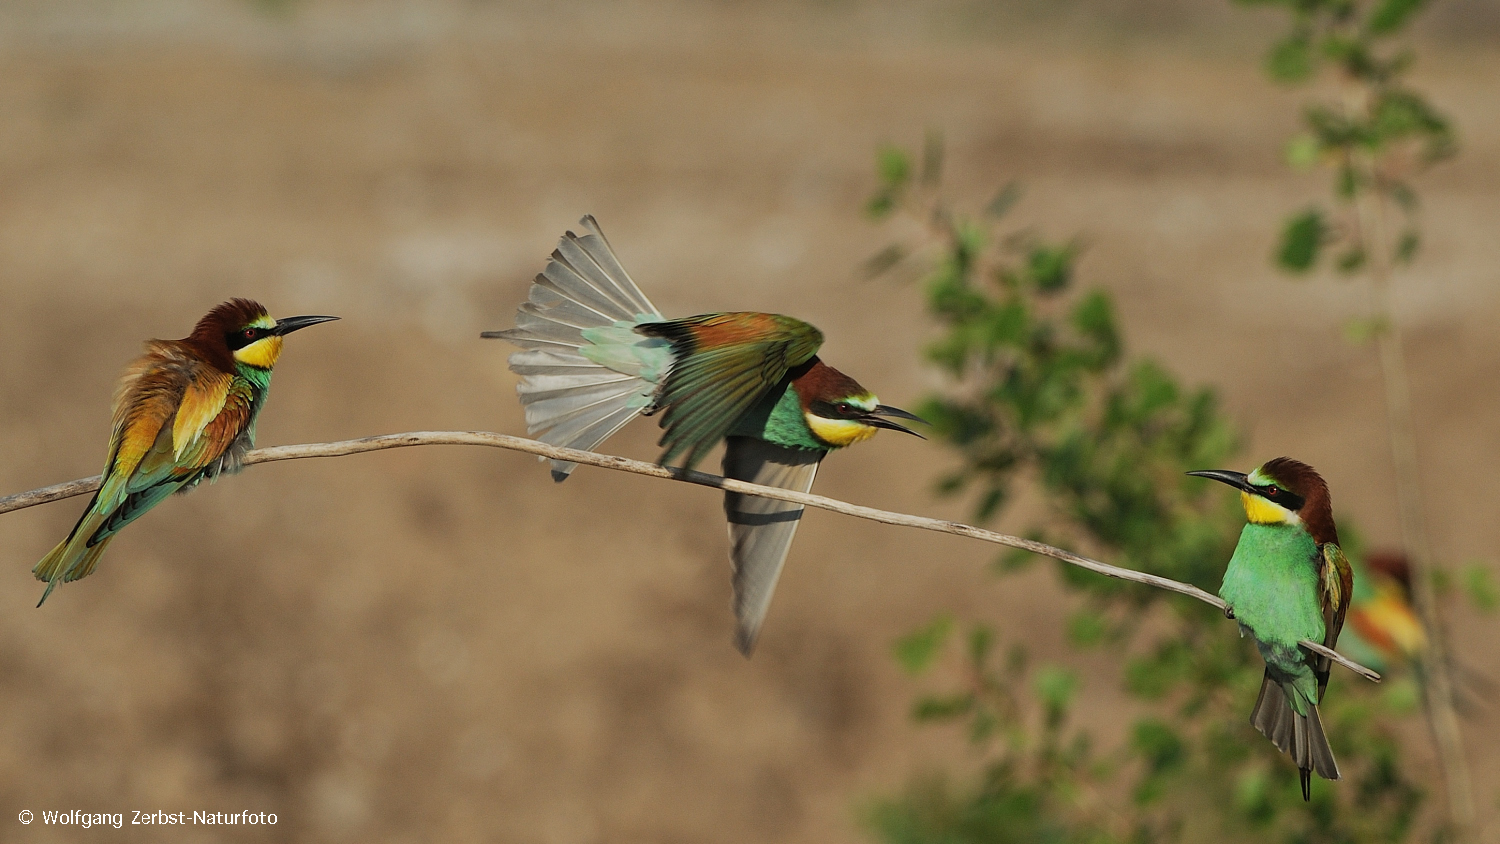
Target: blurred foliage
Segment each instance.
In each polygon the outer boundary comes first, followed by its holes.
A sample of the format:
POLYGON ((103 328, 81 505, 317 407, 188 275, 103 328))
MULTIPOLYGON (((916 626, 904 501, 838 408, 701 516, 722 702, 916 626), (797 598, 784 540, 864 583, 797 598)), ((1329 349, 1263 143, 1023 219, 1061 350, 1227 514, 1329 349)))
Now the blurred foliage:
MULTIPOLYGON (((962 726, 981 763, 972 783, 930 778, 867 808, 866 820, 875 837, 892 844, 1011 842, 1142 842, 1238 839, 1285 841, 1394 842, 1410 838, 1423 791, 1405 777, 1394 723, 1411 713, 1412 694, 1391 696, 1346 674, 1336 675, 1322 713, 1345 778, 1337 785, 1315 780, 1312 803, 1302 803, 1295 766, 1247 723, 1264 668, 1251 642, 1208 605, 1057 563, 1056 571, 1078 604, 1065 629, 1074 648, 1109 653, 1117 662, 1130 711, 1125 741, 1107 750, 1069 719, 1085 677, 1056 665, 1029 667, 1024 642, 1003 646, 993 628, 944 616, 897 642, 894 655, 909 672, 939 674, 939 689, 919 698, 912 713, 918 721, 962 726)), ((879 220, 898 216, 921 233, 885 250, 866 269, 918 277, 940 332, 926 352, 953 386, 921 407, 936 439, 953 447, 960 463, 939 482, 943 492, 973 494, 978 518, 991 518, 1009 502, 1017 482, 1029 482, 1050 506, 1046 541, 1087 550, 1115 563, 1216 590, 1244 519, 1235 496, 1184 471, 1234 467, 1238 438, 1210 389, 1185 387, 1161 364, 1128 355, 1109 295, 1074 285, 1081 241, 1052 242, 1027 229, 1001 230, 1021 192, 1011 184, 978 214, 958 214, 942 197, 938 178, 913 179, 912 156, 888 147, 879 153, 879 189, 867 210, 879 220)), ((996 561, 1001 576, 1024 565, 1027 555, 1009 552, 996 561)), ((941 162, 940 139, 931 136, 923 160, 941 162)))
POLYGON ((1352 274, 1364 270, 1374 250, 1384 250, 1379 261, 1404 265, 1414 258, 1421 244, 1416 218, 1418 200, 1409 180, 1429 166, 1455 154, 1455 137, 1448 120, 1405 81, 1415 59, 1411 51, 1389 45, 1426 2, 1419 0, 1239 0, 1248 5, 1285 6, 1292 19, 1290 31, 1272 46, 1265 61, 1268 74, 1280 83, 1301 84, 1327 78, 1337 90, 1332 101, 1309 103, 1303 114, 1304 131, 1287 144, 1286 160, 1297 168, 1326 167, 1332 174, 1332 192, 1337 215, 1316 206, 1290 216, 1285 223, 1275 258, 1279 266, 1292 273, 1308 273, 1326 251, 1336 253, 1333 262, 1339 273, 1352 274), (1402 212, 1399 226, 1388 231, 1383 209, 1386 203, 1402 212), (1362 201, 1382 206, 1360 215, 1362 201))
MULTIPOLYGON (((1354 343, 1375 342, 1382 371, 1398 504, 1402 511, 1402 540, 1411 557, 1417 589, 1407 606, 1424 632, 1422 659, 1427 662, 1422 693, 1447 792, 1451 825, 1458 840, 1469 838, 1474 821, 1473 790, 1455 705, 1454 660, 1445 636, 1443 591, 1451 576, 1442 562, 1432 559, 1425 536, 1413 403, 1393 303, 1392 272, 1414 260, 1421 246, 1414 176, 1455 153, 1455 135, 1448 119, 1405 81, 1414 63, 1413 52, 1396 41, 1426 0, 1241 0, 1248 3, 1283 6, 1292 18, 1289 32, 1268 52, 1267 71, 1275 80, 1290 84, 1319 83, 1321 98, 1304 107, 1304 131, 1287 145, 1287 161, 1296 168, 1322 167, 1331 174, 1332 212, 1318 205, 1290 216, 1284 223, 1275 261, 1287 273, 1306 274, 1330 251, 1336 272, 1365 279, 1368 315, 1345 323, 1345 336, 1354 343)), ((1479 567, 1464 572, 1464 593, 1481 612, 1489 612, 1499 600, 1479 567)))

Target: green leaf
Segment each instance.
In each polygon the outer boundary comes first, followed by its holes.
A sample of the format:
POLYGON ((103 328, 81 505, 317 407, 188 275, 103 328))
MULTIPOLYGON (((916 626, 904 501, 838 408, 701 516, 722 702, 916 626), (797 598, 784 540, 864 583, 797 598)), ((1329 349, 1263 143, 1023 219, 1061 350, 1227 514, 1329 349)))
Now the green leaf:
POLYGON ((1071 243, 1058 246, 1039 244, 1032 247, 1027 257, 1027 271, 1033 283, 1039 291, 1051 293, 1060 292, 1068 286, 1072 276, 1072 265, 1077 253, 1077 244, 1071 243))
POLYGON ((1287 163, 1294 168, 1301 170, 1309 169, 1316 165, 1322 156, 1322 146, 1317 136, 1305 133, 1297 136, 1290 140, 1284 149, 1284 156, 1287 163))
POLYGON ((1397 676, 1382 683, 1380 691, 1381 703, 1391 712, 1399 716, 1407 716, 1419 711, 1422 703, 1422 692, 1419 683, 1411 675, 1397 676))
POLYGON ((1033 565, 1039 558, 1036 554, 1022 549, 1014 548, 1001 553, 998 561, 998 565, 1002 572, 1009 573, 1026 569, 1033 565))
POLYGON ((905 187, 910 177, 910 163, 909 156, 905 150, 893 145, 884 145, 877 151, 877 173, 883 187, 894 189, 905 187))
POLYGON ((1334 189, 1337 196, 1346 202, 1354 200, 1358 193, 1363 181, 1357 170, 1352 166, 1346 164, 1338 167, 1335 173, 1335 180, 1334 189))
POLYGON ((992 628, 985 625, 976 625, 970 632, 968 647, 971 665, 978 669, 984 665, 993 648, 994 642, 994 634, 992 628))
POLYGON ((1269 810, 1270 784, 1266 770, 1260 765, 1243 770, 1236 780, 1234 790, 1234 802, 1239 811, 1250 817, 1264 819, 1269 810))
POLYGON ((1003 186, 984 208, 983 213, 990 218, 998 219, 1004 216, 1022 196, 1023 191, 1019 183, 1013 180, 1003 186))
POLYGON ((905 259, 908 253, 906 248, 899 244, 891 244, 865 261, 861 268, 861 275, 867 278, 875 278, 887 272, 905 259))
POLYGON ((1067 709, 1080 685, 1079 677, 1070 670, 1054 665, 1046 665, 1038 669, 1033 684, 1034 691, 1038 699, 1050 712, 1060 714, 1067 709))
POLYGON ((1085 295, 1074 308, 1071 315, 1071 321, 1076 330, 1094 346, 1087 360, 1089 367, 1096 370, 1115 364, 1122 352, 1123 345, 1116 322, 1112 300, 1104 290, 1094 290, 1085 295))
POLYGON ((925 136, 923 151, 923 166, 921 176, 921 182, 924 187, 935 188, 941 181, 945 151, 942 133, 936 130, 929 130, 925 136))
POLYGON ((1353 345, 1362 345, 1369 342, 1388 328, 1388 321, 1383 317, 1376 317, 1351 319, 1344 323, 1343 332, 1345 339, 1353 345))
POLYGON ((877 150, 876 161, 877 176, 880 185, 874 196, 867 202, 865 210, 868 216, 877 219, 887 216, 898 206, 910 179, 911 166, 908 154, 902 149, 893 145, 883 145, 877 150))
POLYGON ((1366 262, 1366 251, 1357 244, 1343 252, 1338 258, 1336 265, 1339 272, 1346 274, 1353 274, 1363 268, 1366 262))
POLYGON ((1366 24, 1367 31, 1374 35, 1389 35, 1403 27, 1412 15, 1424 5, 1425 0, 1381 0, 1371 12, 1366 24))
POLYGON ((1403 231, 1393 251, 1393 257, 1396 262, 1403 264, 1409 264, 1415 257, 1420 247, 1420 234, 1412 228, 1403 231))
POLYGON ((1478 562, 1466 565, 1463 570, 1463 587, 1472 604, 1480 611, 1489 614, 1500 608, 1500 591, 1497 587, 1490 568, 1478 562))
POLYGON ((1304 32, 1298 32, 1274 44, 1266 60, 1266 69, 1271 78, 1281 83, 1294 83, 1303 81, 1311 75, 1313 68, 1313 55, 1308 34, 1304 32))
POLYGON ((923 697, 913 705, 912 718, 919 721, 950 720, 972 711, 976 702, 973 694, 965 692, 948 695, 936 695, 923 697))
POLYGON ((927 669, 953 630, 954 624, 952 616, 946 613, 939 616, 927 625, 898 639, 893 648, 894 655, 900 665, 910 674, 918 674, 927 669))
POLYGON ((1402 210, 1408 213, 1415 211, 1419 203, 1418 197, 1411 187, 1401 182, 1396 182, 1388 187, 1390 196, 1402 210))
POLYGON ((1277 263, 1285 270, 1296 273, 1302 273, 1310 270, 1327 235, 1322 212, 1317 209, 1309 209, 1302 213, 1289 218, 1284 226, 1280 245, 1277 255, 1277 263))
POLYGON ((1109 625, 1099 614, 1096 608, 1086 607, 1073 613, 1069 618, 1067 629, 1068 637, 1071 643, 1079 647, 1087 647, 1095 645, 1104 640, 1109 631, 1109 625))
POLYGON ((1131 743, 1133 750, 1143 758, 1148 770, 1152 773, 1159 773, 1178 767, 1185 761, 1186 749, 1184 742, 1180 735, 1163 721, 1149 717, 1137 722, 1132 730, 1131 743))

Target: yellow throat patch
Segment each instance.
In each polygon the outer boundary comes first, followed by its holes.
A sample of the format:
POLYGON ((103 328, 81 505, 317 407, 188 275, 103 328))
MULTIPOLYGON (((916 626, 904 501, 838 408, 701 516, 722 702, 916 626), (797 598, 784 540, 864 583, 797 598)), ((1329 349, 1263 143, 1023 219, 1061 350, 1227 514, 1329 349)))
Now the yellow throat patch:
POLYGON ((844 447, 867 439, 875 435, 878 429, 861 421, 841 419, 830 419, 810 413, 804 413, 804 417, 809 427, 817 438, 834 447, 844 447))
POLYGON ((1272 502, 1261 496, 1242 491, 1241 496, 1247 519, 1252 523, 1265 525, 1284 524, 1295 524, 1301 521, 1295 513, 1272 502))
POLYGON ((234 358, 240 363, 259 368, 270 369, 274 366, 282 350, 283 340, 281 336, 272 335, 265 337, 247 345, 233 352, 234 358))

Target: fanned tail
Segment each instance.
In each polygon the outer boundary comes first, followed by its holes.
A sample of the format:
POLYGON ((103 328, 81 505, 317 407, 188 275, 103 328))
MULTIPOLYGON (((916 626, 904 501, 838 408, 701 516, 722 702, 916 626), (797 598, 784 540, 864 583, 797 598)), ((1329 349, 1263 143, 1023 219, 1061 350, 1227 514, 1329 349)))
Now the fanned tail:
POLYGON ((1309 705, 1307 715, 1302 715, 1295 711, 1283 687, 1267 671, 1251 716, 1251 724, 1281 751, 1289 754, 1298 768, 1302 792, 1305 801, 1310 800, 1310 781, 1312 771, 1327 780, 1339 780, 1340 775, 1335 758, 1326 737, 1316 705, 1309 705))
MULTIPOLYGON (((524 350, 510 356, 510 368, 523 378, 518 388, 530 434, 550 444, 590 451, 648 408, 672 360, 667 342, 634 334, 634 325, 664 319, 625 272, 592 215, 580 219, 581 236, 568 231, 531 287, 528 301, 517 311, 516 328, 482 333, 482 337, 508 340, 524 350)), ((552 460, 553 479, 563 481, 577 464, 552 460)))

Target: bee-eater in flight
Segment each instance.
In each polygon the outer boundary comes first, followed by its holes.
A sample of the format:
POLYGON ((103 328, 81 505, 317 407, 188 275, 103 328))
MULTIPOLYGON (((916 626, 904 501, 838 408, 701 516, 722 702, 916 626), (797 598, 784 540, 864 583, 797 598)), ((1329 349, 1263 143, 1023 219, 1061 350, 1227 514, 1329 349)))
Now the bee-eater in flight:
POLYGON ((214 307, 184 340, 148 340, 145 353, 129 366, 115 395, 112 432, 101 485, 69 535, 33 568, 35 577, 47 583, 39 607, 59 582, 71 582, 89 575, 112 538, 123 528, 174 492, 185 492, 204 480, 239 471, 244 455, 253 448, 256 419, 265 399, 285 334, 338 317, 304 316, 273 320, 262 305, 246 299, 234 299, 214 307))
POLYGON ((1239 488, 1248 521, 1229 563, 1219 594, 1227 604, 1227 611, 1255 640, 1266 665, 1263 683, 1250 719, 1253 726, 1293 759, 1298 768, 1304 800, 1310 800, 1310 776, 1313 771, 1328 780, 1341 778, 1316 708, 1327 688, 1332 661, 1304 651, 1298 642, 1308 639, 1334 649, 1353 593, 1352 570, 1340 548, 1327 484, 1312 467, 1284 456, 1270 461, 1248 474, 1222 470, 1188 472, 1239 488))
MULTIPOLYGON (((887 417, 922 421, 908 412, 881 404, 874 394, 816 357, 824 336, 813 326, 788 316, 751 312, 717 313, 667 320, 631 281, 592 216, 580 220, 581 235, 567 232, 517 314, 516 328, 481 335, 508 340, 524 349, 510 356, 510 368, 522 377, 518 388, 530 433, 547 443, 590 451, 637 416, 661 413, 661 464, 678 459, 690 469, 722 440, 726 443, 723 470, 725 477, 802 492, 810 490, 820 461, 831 451, 870 438, 881 428, 914 433, 887 417)), ((747 656, 751 653, 804 508, 800 505, 726 492, 725 507, 730 533, 737 648, 747 656)), ((553 460, 553 479, 563 481, 576 465, 553 460)))

